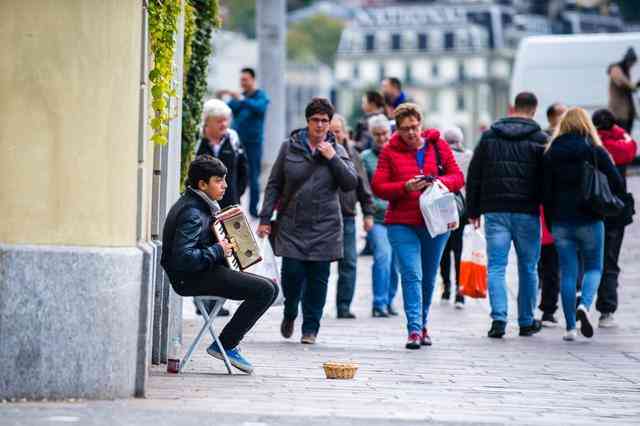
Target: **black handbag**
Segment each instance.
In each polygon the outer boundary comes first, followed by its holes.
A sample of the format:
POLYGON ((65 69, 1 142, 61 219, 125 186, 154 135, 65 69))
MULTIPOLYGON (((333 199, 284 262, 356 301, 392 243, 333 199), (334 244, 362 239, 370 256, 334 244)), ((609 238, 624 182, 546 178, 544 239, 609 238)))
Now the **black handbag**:
POLYGON ((591 149, 593 157, 593 165, 588 161, 584 161, 582 170, 581 191, 581 199, 583 207, 602 217, 609 217, 616 216, 621 213, 625 206, 624 202, 611 191, 607 176, 598 169, 597 155, 593 146, 591 149))
MULTIPOLYGON (((467 212, 466 201, 463 194, 459 191, 453 193, 454 195, 460 221, 460 223, 466 223, 466 214, 467 212)), ((438 175, 442 175, 445 174, 444 166, 441 160, 441 156, 436 144, 434 144, 434 149, 436 157, 436 161, 438 170, 438 175)))

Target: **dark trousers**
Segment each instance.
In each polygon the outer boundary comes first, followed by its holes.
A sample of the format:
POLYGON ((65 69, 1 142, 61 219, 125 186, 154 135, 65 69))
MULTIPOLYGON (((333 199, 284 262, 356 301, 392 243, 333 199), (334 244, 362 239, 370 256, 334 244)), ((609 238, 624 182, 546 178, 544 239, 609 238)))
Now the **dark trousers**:
POLYGON ((244 145, 247 155, 249 170, 250 203, 249 207, 249 211, 252 216, 257 217, 258 213, 257 207, 259 202, 260 194, 260 181, 259 181, 261 170, 261 165, 263 145, 260 143, 245 143, 244 145))
POLYGON ((240 300, 244 301, 238 308, 233 316, 226 325, 219 336, 222 346, 226 349, 236 348, 246 333, 250 330, 276 299, 278 292, 278 286, 267 278, 248 273, 234 271, 222 265, 216 265, 209 271, 203 272, 199 277, 182 282, 174 288, 179 295, 188 297, 195 296, 218 296, 233 300, 240 300))
POLYGON ((451 252, 454 256, 456 290, 456 294, 459 290, 459 279, 461 259, 463 244, 463 226, 460 226, 457 230, 452 231, 445 247, 440 263, 440 273, 443 281, 445 293, 450 293, 451 279, 450 281, 451 259, 451 252))
POLYGON ((338 312, 348 312, 354 296, 356 284, 357 253, 356 240, 355 217, 343 217, 343 244, 344 258, 338 261, 339 278, 337 284, 337 291, 336 304, 338 312))
POLYGON ((635 113, 633 117, 632 115, 632 118, 624 120, 622 119, 617 119, 616 121, 618 125, 624 129, 627 133, 631 134, 632 132, 634 122, 635 118, 635 113))
POLYGON ((282 263, 282 286, 284 298, 284 317, 289 320, 295 320, 298 314, 298 307, 301 301, 303 315, 302 334, 317 334, 319 330, 327 293, 327 287, 330 270, 330 261, 304 261, 283 256, 282 263))
POLYGON ((560 287, 560 282, 558 256, 554 243, 546 245, 542 245, 540 258, 538 264, 538 268, 539 280, 541 288, 541 299, 539 309, 546 314, 554 314, 558 307, 558 303, 560 287))
POLYGON ((624 226, 616 225, 605 225, 604 258, 603 272, 598 292, 596 304, 596 309, 602 313, 615 313, 618 303, 618 296, 617 292, 620 269, 618 262, 624 235, 624 226))

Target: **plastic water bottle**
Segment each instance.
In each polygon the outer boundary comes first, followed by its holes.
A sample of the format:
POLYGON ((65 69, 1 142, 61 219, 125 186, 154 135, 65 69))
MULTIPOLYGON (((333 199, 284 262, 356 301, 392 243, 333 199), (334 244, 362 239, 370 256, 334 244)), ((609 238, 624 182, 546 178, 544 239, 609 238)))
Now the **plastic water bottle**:
POLYGON ((168 349, 169 349, 167 364, 167 372, 175 374, 179 373, 180 369, 180 357, 179 359, 181 349, 181 345, 178 336, 173 339, 172 343, 168 349))

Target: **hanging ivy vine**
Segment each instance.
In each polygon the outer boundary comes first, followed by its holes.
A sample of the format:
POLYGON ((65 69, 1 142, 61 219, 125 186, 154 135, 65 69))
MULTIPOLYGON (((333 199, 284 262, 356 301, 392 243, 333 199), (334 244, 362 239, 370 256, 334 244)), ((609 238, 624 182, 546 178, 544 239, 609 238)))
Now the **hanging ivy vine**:
POLYGON ((198 126, 202 111, 202 106, 207 87, 206 81, 209 58, 212 54, 211 37, 213 30, 220 27, 221 23, 219 16, 219 0, 187 0, 193 12, 193 22, 186 21, 186 28, 193 24, 193 29, 184 32, 191 31, 192 37, 190 43, 185 43, 185 58, 189 49, 190 62, 185 63, 185 79, 182 104, 181 171, 181 184, 183 188, 188 166, 193 159, 198 138, 198 126))
POLYGON ((173 61, 176 43, 176 35, 181 6, 180 0, 150 0, 148 4, 148 16, 150 47, 153 57, 153 67, 149 73, 151 90, 153 117, 150 124, 152 130, 151 141, 157 144, 164 144, 168 143, 169 123, 171 116, 170 108, 171 98, 176 96, 176 91, 173 85, 173 61))

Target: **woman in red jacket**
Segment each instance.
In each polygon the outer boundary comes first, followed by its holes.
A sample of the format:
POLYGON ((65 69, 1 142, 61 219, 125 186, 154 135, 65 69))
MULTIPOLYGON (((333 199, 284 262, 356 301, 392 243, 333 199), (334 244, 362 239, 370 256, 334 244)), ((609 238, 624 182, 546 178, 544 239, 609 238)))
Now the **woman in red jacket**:
MULTIPOLYGON (((618 296, 617 292, 620 269, 618 262, 624 235, 625 226, 631 223, 633 211, 633 199, 630 195, 626 195, 625 202, 627 206, 619 216, 605 219, 604 260, 603 272, 600 284, 598 288, 598 295, 595 308, 602 314, 599 320, 599 327, 607 328, 616 326, 613 315, 617 308, 618 302, 618 296)), ((626 192, 626 167, 636 158, 637 144, 624 129, 615 124, 615 118, 609 110, 602 109, 595 112, 591 118, 596 127, 604 147, 610 154, 623 180, 625 190, 626 192)))
POLYGON ((459 190, 464 186, 464 178, 457 164, 448 143, 440 137, 440 133, 434 129, 422 131, 422 115, 417 104, 406 103, 399 106, 395 111, 395 117, 397 132, 393 134, 388 144, 382 150, 372 184, 375 195, 390 202, 385 217, 390 242, 393 248, 398 254, 402 285, 405 312, 409 337, 406 345, 406 349, 418 349, 423 345, 431 345, 431 340, 427 330, 427 321, 439 264, 449 233, 431 237, 425 225, 419 205, 419 198, 423 190, 433 184, 430 180, 423 178, 428 176, 439 179, 452 193, 459 190), (436 148, 441 159, 439 164, 437 159, 436 148))

